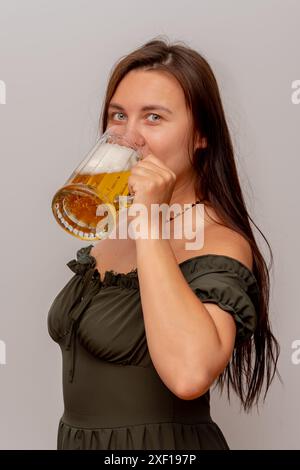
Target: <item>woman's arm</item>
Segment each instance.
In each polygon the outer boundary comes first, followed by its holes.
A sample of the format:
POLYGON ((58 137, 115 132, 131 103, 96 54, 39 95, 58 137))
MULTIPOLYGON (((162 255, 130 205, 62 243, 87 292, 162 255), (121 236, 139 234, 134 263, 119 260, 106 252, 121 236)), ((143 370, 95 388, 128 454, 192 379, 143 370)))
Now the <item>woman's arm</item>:
MULTIPOLYGON (((163 238, 160 233, 160 238, 156 239, 151 237, 136 239, 136 250, 141 299, 147 340, 150 355, 156 369, 162 380, 173 393, 184 399, 192 399, 204 394, 225 367, 230 359, 234 346, 236 331, 235 322, 231 315, 216 305, 203 304, 188 284, 179 267, 168 239, 163 238)), ((164 163, 151 153, 132 168, 128 181, 129 191, 135 194, 134 203, 142 204, 147 210, 146 219, 151 215, 151 204, 170 203, 177 176, 164 163)), ((246 263, 245 259, 249 256, 233 236, 224 237, 224 233, 217 230, 218 236, 214 237, 210 234, 209 252, 227 255, 246 263)), ((202 253, 195 250, 195 256, 202 253)), ((150 218, 150 233, 152 223, 150 218)))
MULTIPOLYGON (((150 356, 157 371, 163 381, 172 392, 183 399, 193 399, 205 393, 214 381, 224 369, 230 359, 234 345, 236 329, 233 317, 215 304, 202 303, 189 286, 179 267, 168 239, 149 239, 136 239, 137 261, 141 298, 146 334, 150 356)), ((227 239, 222 247, 218 236, 218 248, 219 254, 223 254, 237 258, 246 264, 248 260, 245 245, 237 243, 236 238, 232 244, 227 239)))

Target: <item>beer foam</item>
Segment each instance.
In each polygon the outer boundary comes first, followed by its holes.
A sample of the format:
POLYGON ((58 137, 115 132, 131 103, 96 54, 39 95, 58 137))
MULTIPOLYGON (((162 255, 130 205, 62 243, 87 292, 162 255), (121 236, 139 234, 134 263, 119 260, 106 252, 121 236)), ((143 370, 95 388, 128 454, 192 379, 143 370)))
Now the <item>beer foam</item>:
POLYGON ((123 171, 128 171, 138 160, 137 154, 135 150, 131 148, 118 145, 119 144, 102 143, 92 156, 85 166, 81 169, 80 173, 96 174, 101 173, 109 173, 123 171))

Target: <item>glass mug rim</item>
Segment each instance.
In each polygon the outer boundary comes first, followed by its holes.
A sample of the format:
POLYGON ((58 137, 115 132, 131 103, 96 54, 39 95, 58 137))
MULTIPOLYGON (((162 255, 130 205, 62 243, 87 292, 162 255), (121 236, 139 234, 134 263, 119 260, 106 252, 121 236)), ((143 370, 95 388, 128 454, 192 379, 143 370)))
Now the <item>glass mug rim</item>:
POLYGON ((118 144, 117 142, 113 142, 112 144, 120 145, 121 146, 126 147, 126 146, 130 148, 136 152, 138 160, 140 160, 143 158, 142 147, 145 145, 139 145, 135 143, 132 139, 127 137, 126 132, 123 134, 119 133, 118 130, 117 126, 112 126, 108 128, 98 137, 98 138, 95 145, 98 146, 99 144, 106 143, 111 143, 106 141, 110 137, 119 139, 118 138, 123 141, 126 142, 127 145, 118 144))

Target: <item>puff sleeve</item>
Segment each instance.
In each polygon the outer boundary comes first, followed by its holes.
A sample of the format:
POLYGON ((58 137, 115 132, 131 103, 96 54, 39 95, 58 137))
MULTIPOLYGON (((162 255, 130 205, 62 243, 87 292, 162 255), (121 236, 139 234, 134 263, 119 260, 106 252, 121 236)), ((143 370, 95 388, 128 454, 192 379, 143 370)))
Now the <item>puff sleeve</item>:
POLYGON ((192 289, 202 302, 214 303, 232 315, 236 323, 237 330, 236 339, 236 343, 249 339, 255 330, 257 323, 257 314, 259 306, 259 291, 256 279, 250 270, 244 265, 236 259, 222 255, 216 255, 210 254, 193 258, 191 262, 187 263, 182 266, 189 284, 192 289))

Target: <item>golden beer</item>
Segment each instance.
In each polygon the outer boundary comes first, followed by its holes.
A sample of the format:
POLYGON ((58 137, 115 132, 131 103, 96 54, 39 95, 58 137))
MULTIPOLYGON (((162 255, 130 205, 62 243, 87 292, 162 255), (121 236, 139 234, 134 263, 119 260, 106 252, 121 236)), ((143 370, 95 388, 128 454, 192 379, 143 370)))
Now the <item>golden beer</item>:
POLYGON ((132 201, 132 196, 128 196, 128 180, 131 168, 139 159, 141 155, 134 146, 128 147, 128 141, 122 136, 115 134, 110 130, 105 133, 85 159, 72 174, 63 187, 57 191, 52 200, 52 210, 55 218, 62 228, 70 234, 83 240, 94 240, 105 238, 108 230, 108 217, 113 215, 110 204, 114 207, 115 211, 119 211, 119 196, 127 196, 128 206, 132 201), (104 215, 97 215, 97 208, 106 203, 104 215))

